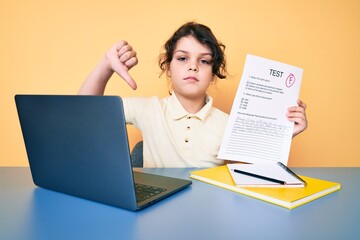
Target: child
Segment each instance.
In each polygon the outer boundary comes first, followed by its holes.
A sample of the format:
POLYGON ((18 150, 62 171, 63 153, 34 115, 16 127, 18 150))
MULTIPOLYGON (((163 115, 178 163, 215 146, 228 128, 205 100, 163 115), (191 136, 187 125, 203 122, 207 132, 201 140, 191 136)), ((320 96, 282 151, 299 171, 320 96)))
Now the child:
MULTIPOLYGON (((223 164, 217 157, 228 118, 227 114, 212 106, 213 100, 206 92, 210 84, 218 78, 226 78, 226 65, 224 53, 225 46, 218 41, 208 27, 194 22, 189 22, 180 27, 165 44, 165 53, 159 56, 160 68, 170 81, 171 85, 170 96, 163 99, 156 97, 143 98, 137 97, 123 98, 125 117, 128 124, 132 124, 141 130, 143 138, 143 147, 144 167, 211 167, 223 164)), ((138 63, 136 53, 126 41, 120 41, 111 48, 87 78, 78 93, 82 95, 103 95, 107 82, 115 71, 119 75, 135 90, 137 86, 128 71, 138 63)), ((298 106, 290 107, 287 116, 290 121, 295 122, 293 137, 307 128, 307 121, 305 112, 306 104, 299 100, 298 106)))

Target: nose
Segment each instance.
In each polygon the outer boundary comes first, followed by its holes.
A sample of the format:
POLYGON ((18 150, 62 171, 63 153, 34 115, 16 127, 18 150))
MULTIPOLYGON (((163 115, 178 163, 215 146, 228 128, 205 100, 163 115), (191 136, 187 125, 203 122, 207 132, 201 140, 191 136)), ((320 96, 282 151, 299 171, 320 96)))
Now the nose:
POLYGON ((198 67, 196 62, 190 62, 188 67, 188 71, 192 71, 197 72, 198 71, 198 67))

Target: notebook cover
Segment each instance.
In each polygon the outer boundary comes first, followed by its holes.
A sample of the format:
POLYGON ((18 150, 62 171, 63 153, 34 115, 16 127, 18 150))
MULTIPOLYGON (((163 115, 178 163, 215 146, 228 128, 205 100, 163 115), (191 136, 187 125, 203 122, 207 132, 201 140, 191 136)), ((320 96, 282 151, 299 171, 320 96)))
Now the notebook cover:
POLYGON ((290 209, 292 209, 331 193, 341 189, 341 184, 320 179, 303 176, 300 176, 307 182, 307 186, 303 188, 266 188, 252 187, 254 188, 246 187, 237 187, 233 181, 228 169, 226 165, 194 171, 189 174, 191 178, 198 180, 242 194, 290 209))

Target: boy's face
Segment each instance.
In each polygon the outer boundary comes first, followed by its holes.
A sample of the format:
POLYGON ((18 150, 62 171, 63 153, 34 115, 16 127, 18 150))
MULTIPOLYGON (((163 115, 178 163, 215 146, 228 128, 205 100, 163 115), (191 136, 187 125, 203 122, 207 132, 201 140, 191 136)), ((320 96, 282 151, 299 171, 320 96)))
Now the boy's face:
POLYGON ((212 71, 212 53, 210 49, 191 36, 186 36, 179 39, 174 50, 173 57, 166 72, 172 83, 175 94, 179 97, 188 98, 204 98, 208 87, 215 77, 212 71))

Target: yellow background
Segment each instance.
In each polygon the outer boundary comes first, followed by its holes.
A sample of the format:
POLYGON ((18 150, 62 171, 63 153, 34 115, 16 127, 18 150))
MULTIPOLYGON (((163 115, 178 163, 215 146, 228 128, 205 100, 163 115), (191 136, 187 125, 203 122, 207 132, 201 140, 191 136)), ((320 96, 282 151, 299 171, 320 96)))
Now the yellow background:
MULTIPOLYGON (((79 1, 69 0, 56 1, 40 0, 0 0, 0 140, 0 166, 28 166, 27 159, 14 102, 14 95, 20 93, 47 94, 76 94, 82 82, 107 50, 117 41, 125 38, 138 52, 139 65, 130 72, 138 84, 138 91, 132 91, 118 76, 114 76, 108 86, 106 93, 124 96, 143 96, 158 95, 162 97, 167 95, 167 87, 166 80, 158 77, 159 73, 157 58, 162 45, 177 28, 186 21, 193 20, 209 25, 215 34, 227 47, 228 69, 231 75, 228 79, 218 81, 217 85, 210 90, 210 94, 215 98, 215 105, 224 111, 229 112, 242 72, 245 58, 248 53, 294 65, 304 69, 301 97, 308 105, 307 113, 309 121, 309 129, 293 140, 289 162, 289 166, 360 166, 360 100, 359 96, 360 84, 360 0, 304 0, 300 1, 284 0, 265 1, 249 0, 194 1, 146 0, 141 1, 105 0, 100 1, 84 0, 79 1)), ((131 147, 141 138, 140 132, 130 127, 129 131, 131 147)))

